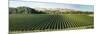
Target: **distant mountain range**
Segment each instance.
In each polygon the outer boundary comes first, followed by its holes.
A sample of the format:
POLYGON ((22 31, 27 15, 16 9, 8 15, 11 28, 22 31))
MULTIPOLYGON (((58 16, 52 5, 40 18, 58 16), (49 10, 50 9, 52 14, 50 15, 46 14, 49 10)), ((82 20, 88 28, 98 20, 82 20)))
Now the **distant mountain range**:
POLYGON ((64 8, 34 8, 34 9, 42 11, 49 10, 53 11, 58 10, 61 12, 70 11, 81 11, 79 10, 72 9, 64 8))

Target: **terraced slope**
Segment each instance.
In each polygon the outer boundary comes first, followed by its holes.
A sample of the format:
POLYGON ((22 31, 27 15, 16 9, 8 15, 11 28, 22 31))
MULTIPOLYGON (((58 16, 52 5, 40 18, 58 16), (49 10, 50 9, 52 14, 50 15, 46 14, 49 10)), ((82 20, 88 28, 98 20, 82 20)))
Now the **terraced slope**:
POLYGON ((10 31, 34 31, 32 32, 37 31, 41 31, 50 30, 48 31, 53 30, 60 30, 64 29, 68 30, 66 29, 77 28, 75 29, 80 28, 93 28, 93 17, 92 17, 85 15, 68 15, 64 14, 60 15, 48 14, 37 14, 33 15, 10 15, 9 18, 10 19, 9 22, 10 23, 9 28, 10 31))

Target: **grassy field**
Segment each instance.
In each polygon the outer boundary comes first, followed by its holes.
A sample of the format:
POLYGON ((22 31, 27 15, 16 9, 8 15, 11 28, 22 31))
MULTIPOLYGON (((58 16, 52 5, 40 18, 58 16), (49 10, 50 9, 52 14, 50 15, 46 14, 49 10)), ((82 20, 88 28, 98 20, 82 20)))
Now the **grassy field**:
POLYGON ((33 14, 29 15, 31 14, 27 15, 14 14, 10 14, 12 15, 9 15, 9 25, 10 23, 9 27, 9 31, 34 31, 32 32, 37 31, 39 31, 50 30, 48 31, 53 30, 60 30, 65 29, 65 30, 73 28, 76 29, 81 28, 85 29, 89 28, 93 28, 94 27, 93 24, 94 26, 93 20, 93 16, 83 15, 79 15, 75 14, 77 15, 71 14, 61 14, 57 15, 51 14, 37 14, 31 15, 33 14))

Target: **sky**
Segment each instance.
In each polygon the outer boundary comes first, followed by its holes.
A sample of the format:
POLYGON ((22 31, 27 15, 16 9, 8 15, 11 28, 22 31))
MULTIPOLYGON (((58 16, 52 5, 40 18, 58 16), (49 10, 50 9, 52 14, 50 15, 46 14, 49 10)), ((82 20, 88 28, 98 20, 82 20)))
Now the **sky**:
POLYGON ((85 5, 75 4, 71 4, 59 3, 51 3, 43 2, 39 2, 31 1, 33 2, 28 1, 30 2, 26 1, 9 1, 9 7, 15 7, 24 6, 34 8, 65 8, 78 10, 85 11, 93 11, 94 10, 94 6, 92 5, 85 5))

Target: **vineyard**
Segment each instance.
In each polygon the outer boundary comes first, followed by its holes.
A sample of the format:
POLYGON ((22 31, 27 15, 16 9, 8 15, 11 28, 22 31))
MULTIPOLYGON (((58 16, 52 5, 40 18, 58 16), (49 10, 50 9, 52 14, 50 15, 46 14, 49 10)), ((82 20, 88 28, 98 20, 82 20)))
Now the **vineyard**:
POLYGON ((67 30, 73 28, 75 29, 82 28, 84 29, 93 28, 93 24, 94 26, 93 21, 93 17, 87 15, 83 15, 71 14, 70 15, 66 14, 58 14, 60 15, 56 14, 37 14, 31 15, 33 14, 29 15, 31 14, 27 15, 29 14, 26 15, 14 14, 10 15, 9 16, 9 30, 12 31, 34 31, 32 32, 37 31, 43 31, 50 30, 48 31, 53 30, 63 30, 63 29, 67 30))

